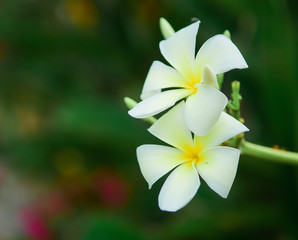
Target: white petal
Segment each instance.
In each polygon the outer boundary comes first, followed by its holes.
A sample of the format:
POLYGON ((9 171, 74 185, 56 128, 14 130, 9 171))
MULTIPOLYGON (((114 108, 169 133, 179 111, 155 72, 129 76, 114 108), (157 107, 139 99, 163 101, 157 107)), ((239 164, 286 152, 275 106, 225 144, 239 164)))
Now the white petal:
POLYGON ((217 147, 215 148, 211 148, 205 152, 201 155, 202 161, 197 164, 196 167, 199 174, 204 180, 208 185, 208 186, 222 197, 225 198, 227 197, 233 183, 237 170, 238 163, 240 154, 240 150, 234 148, 226 147, 217 147))
POLYGON ((153 95, 145 99, 139 103, 132 109, 128 112, 132 117, 137 118, 146 118, 157 114, 172 106, 179 100, 185 97, 190 94, 190 90, 178 89, 174 90, 170 90, 153 95))
POLYGON ((194 58, 195 52, 195 48, 196 36, 199 26, 200 21, 198 21, 182 29, 174 34, 169 38, 160 42, 160 49, 162 54, 169 63, 174 67, 183 75, 187 78, 190 78, 193 74, 194 58))
POLYGON ((154 61, 149 70, 148 74, 146 78, 142 92, 142 95, 154 90, 157 90, 165 88, 180 87, 186 87, 185 81, 186 83, 186 81, 182 75, 180 74, 174 69, 158 61, 154 61))
POLYGON ((177 167, 169 176, 166 180, 160 192, 158 199, 160 209, 166 211, 174 212, 180 209, 190 202, 195 195, 200 185, 200 181, 196 170, 190 163, 186 163, 177 167))
POLYGON ((207 134, 214 125, 219 118, 228 101, 225 95, 221 92, 213 87, 205 86, 201 84, 196 84, 197 92, 187 98, 186 103, 186 110, 185 114, 187 124, 191 131, 200 136, 207 134))
POLYGON ((142 99, 140 100, 145 100, 146 98, 150 98, 149 97, 159 93, 161 93, 161 89, 157 89, 155 90, 149 91, 142 93, 140 97, 142 99))
POLYGON ((163 141, 185 152, 190 152, 193 147, 193 139, 191 133, 188 128, 185 121, 185 105, 184 101, 176 106, 165 114, 154 123, 148 130, 152 134, 163 141))
POLYGON ((180 164, 184 162, 183 160, 185 153, 175 148, 165 146, 157 145, 143 145, 137 148, 137 157, 141 171, 144 177, 149 184, 149 188, 160 178, 175 167, 180 164))
POLYGON ((195 69, 198 74, 202 72, 205 65, 208 64, 213 70, 217 74, 226 72, 232 69, 238 69, 247 68, 248 66, 242 55, 239 50, 231 40, 227 37, 223 35, 216 35, 205 42, 200 49, 196 57, 195 64, 195 69))
POLYGON ((195 138, 195 143, 202 151, 210 147, 214 147, 217 146, 227 140, 241 133, 249 130, 247 127, 237 120, 228 114, 224 112, 222 112, 219 119, 214 126, 209 132, 208 134, 203 136, 199 136, 195 135, 194 140, 195 138))
POLYGON ((213 87, 217 89, 219 89, 219 87, 216 75, 210 67, 209 65, 205 65, 204 71, 203 74, 202 83, 207 86, 213 87))

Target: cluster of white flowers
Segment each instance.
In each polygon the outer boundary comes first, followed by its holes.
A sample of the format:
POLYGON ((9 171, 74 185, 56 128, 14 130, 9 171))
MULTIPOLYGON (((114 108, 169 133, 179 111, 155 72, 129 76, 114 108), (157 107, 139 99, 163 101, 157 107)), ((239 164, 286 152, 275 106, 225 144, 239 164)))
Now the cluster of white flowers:
POLYGON ((216 75, 236 68, 240 69, 248 67, 243 57, 238 49, 230 39, 224 35, 220 34, 210 38, 204 43, 195 57, 195 47, 196 37, 200 22, 197 21, 175 33, 168 24, 163 32, 168 38, 160 42, 160 50, 162 54, 172 67, 166 65, 159 61, 154 61, 148 72, 141 95, 142 101, 128 112, 133 118, 146 118, 160 113, 169 108, 171 109, 161 117, 149 128, 149 132, 171 146, 151 145, 143 145, 137 148, 137 157, 141 171, 150 187, 160 178, 172 170, 161 189, 158 200, 160 209, 174 212, 185 206, 195 195, 200 185, 200 175, 209 187, 221 196, 226 198, 234 180, 237 169, 240 154, 240 150, 230 147, 218 146, 225 141, 239 134, 249 130, 241 123, 223 111, 227 105, 228 99, 219 89, 216 75), (171 108, 178 101, 177 105, 171 108))

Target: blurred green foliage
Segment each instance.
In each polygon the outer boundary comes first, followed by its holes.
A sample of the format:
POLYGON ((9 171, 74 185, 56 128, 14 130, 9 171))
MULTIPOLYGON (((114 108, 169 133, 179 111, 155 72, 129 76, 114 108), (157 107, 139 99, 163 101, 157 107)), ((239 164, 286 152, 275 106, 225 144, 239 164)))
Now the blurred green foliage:
POLYGON ((30 214, 23 214, 22 228, 0 236, 1 239, 230 239, 270 239, 283 240, 298 239, 298 173, 296 168, 249 158, 241 158, 237 176, 227 201, 220 198, 203 184, 194 200, 185 208, 174 214, 160 211, 157 205, 157 196, 163 181, 159 181, 149 192, 138 168, 135 153, 136 147, 142 144, 159 142, 146 131, 148 124, 129 117, 122 97, 127 96, 138 99, 146 75, 153 60, 163 60, 158 48, 158 42, 162 39, 158 23, 160 17, 165 17, 176 30, 189 24, 191 17, 197 16, 201 21, 198 37, 198 47, 211 36, 229 29, 233 40, 242 52, 249 66, 247 70, 235 70, 226 74, 223 90, 229 96, 231 82, 238 79, 241 83, 242 114, 250 131, 246 136, 248 140, 269 146, 277 145, 293 151, 298 151, 298 113, 297 22, 297 2, 293 0, 234 1, 206 0, 197 1, 161 0, 130 1, 112 0, 60 0, 48 1, 26 0, 1 0, 0 6, 0 149, 1 187, 9 176, 15 174, 20 182, 30 182, 30 188, 37 189, 21 207, 30 209, 30 214))

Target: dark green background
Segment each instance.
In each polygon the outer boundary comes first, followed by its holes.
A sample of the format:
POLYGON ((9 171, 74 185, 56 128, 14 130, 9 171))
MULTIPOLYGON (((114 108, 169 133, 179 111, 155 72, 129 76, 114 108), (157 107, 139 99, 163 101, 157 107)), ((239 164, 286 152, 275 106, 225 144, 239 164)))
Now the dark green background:
POLYGON ((210 37, 229 28, 233 40, 247 61, 249 68, 244 70, 234 70, 226 74, 223 90, 229 96, 231 82, 238 79, 241 83, 242 115, 251 131, 245 135, 247 140, 269 146, 277 145, 289 150, 298 151, 298 87, 297 2, 293 0, 228 0, 224 1, 214 0, 161 0, 130 1, 112 0, 55 0, 49 1, 27 0, 0 0, 0 150, 1 188, 12 174, 23 188, 34 189, 20 209, 29 207, 39 214, 50 236, 34 236, 21 229, 15 229, 9 239, 197 239, 258 239, 283 240, 298 239, 298 168, 258 159, 241 157, 237 175, 228 199, 222 199, 203 184, 192 202, 176 213, 168 213, 158 210, 157 197, 164 178, 149 191, 139 170, 135 154, 136 147, 144 143, 160 143, 146 131, 148 124, 129 117, 122 97, 128 96, 138 100, 145 77, 153 60, 165 61, 159 52, 158 44, 162 37, 159 30, 159 17, 165 17, 176 30, 187 26, 193 16, 201 20, 197 41, 198 48, 210 37), (52 197, 58 195, 64 204, 52 210, 52 197), (108 186, 112 182, 111 192, 104 192, 95 184, 108 186), (49 204, 41 204, 48 198, 49 204))

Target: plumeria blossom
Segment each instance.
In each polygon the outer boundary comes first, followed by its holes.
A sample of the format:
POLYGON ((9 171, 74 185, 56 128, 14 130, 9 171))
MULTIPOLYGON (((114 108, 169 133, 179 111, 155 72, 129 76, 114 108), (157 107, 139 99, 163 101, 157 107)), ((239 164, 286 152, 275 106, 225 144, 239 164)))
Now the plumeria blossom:
POLYGON ((143 145, 137 148, 137 157, 142 174, 148 183, 150 188, 160 178, 164 175, 173 170, 168 177, 163 185, 158 198, 159 206, 161 210, 174 212, 185 206, 195 195, 200 185, 199 174, 208 185, 208 186, 222 197, 226 199, 234 180, 237 169, 240 152, 240 150, 229 147, 219 146, 218 145, 238 134, 249 130, 244 125, 223 111, 218 120, 209 133, 203 136, 192 135, 186 124, 184 114, 186 103, 183 101, 165 114, 159 119, 149 128, 149 132, 158 138, 172 146, 150 145, 143 145))
POLYGON ((129 111, 130 116, 137 118, 146 118, 157 114, 171 107, 179 100, 186 98, 186 101, 184 113, 188 127, 195 133, 200 136, 204 135, 209 132, 220 116, 228 101, 225 95, 218 90, 218 85, 216 75, 236 68, 240 69, 248 67, 243 57, 238 49, 230 39, 222 34, 212 37, 203 44, 195 58, 195 45, 196 37, 200 22, 198 21, 175 33, 165 40, 161 41, 159 46, 162 54, 165 58, 173 67, 168 66, 159 61, 154 61, 150 68, 144 84, 141 96, 142 101, 129 111))

